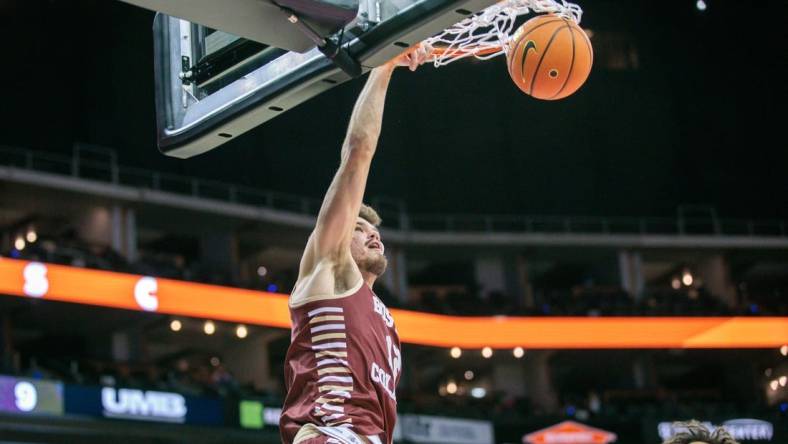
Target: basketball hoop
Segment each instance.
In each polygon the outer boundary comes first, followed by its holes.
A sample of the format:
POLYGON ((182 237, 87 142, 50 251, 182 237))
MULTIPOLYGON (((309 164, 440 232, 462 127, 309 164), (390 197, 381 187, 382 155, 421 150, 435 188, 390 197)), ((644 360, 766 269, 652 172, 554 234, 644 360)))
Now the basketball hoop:
POLYGON ((563 18, 570 19, 579 24, 582 14, 582 10, 578 5, 564 1, 546 0, 504 0, 463 20, 440 33, 424 41, 434 47, 431 59, 435 67, 443 66, 455 61, 471 56, 481 60, 486 60, 508 52, 511 37, 517 17, 531 12, 540 13, 553 13, 563 18))

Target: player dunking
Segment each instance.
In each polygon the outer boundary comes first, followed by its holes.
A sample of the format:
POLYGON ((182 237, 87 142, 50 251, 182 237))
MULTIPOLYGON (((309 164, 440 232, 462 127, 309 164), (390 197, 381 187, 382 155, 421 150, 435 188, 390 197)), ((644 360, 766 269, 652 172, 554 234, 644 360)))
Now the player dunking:
POLYGON ((355 105, 342 149, 340 166, 324 198, 314 230, 309 238, 300 265, 299 276, 289 301, 292 324, 291 343, 286 356, 285 369, 287 393, 280 422, 281 437, 285 444, 320 444, 324 443, 373 444, 391 443, 396 419, 396 388, 401 368, 400 343, 392 316, 372 290, 373 283, 385 271, 387 262, 378 230, 380 219, 374 210, 362 204, 367 179, 380 132, 386 91, 396 65, 409 65, 413 71, 428 58, 430 47, 421 46, 372 71, 355 105))

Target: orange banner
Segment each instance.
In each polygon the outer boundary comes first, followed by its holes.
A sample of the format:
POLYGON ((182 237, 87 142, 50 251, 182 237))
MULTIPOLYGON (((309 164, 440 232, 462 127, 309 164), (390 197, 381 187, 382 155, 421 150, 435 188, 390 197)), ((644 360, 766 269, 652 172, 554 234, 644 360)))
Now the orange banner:
POLYGON ((526 444, 607 444, 617 440, 617 434, 609 432, 572 421, 565 421, 547 428, 525 435, 522 441, 526 444))
MULTIPOLYGON (((551 349, 606 348, 770 348, 788 344, 788 318, 777 317, 460 317, 392 309, 403 342, 442 347, 480 348, 487 346, 495 348, 517 347, 551 349)), ((0 294, 226 321, 289 328, 290 322, 286 295, 120 273, 0 258, 0 294)))

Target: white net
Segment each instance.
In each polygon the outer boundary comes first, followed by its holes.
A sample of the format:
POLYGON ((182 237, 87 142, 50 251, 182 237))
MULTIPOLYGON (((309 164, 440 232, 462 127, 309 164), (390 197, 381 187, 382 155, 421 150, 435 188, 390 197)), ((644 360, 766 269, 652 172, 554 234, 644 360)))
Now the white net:
POLYGON ((554 13, 560 16, 580 23, 582 10, 578 5, 564 1, 546 0, 503 0, 463 20, 435 36, 425 40, 436 49, 433 54, 432 61, 436 67, 446 65, 454 61, 468 57, 473 57, 484 60, 492 58, 508 51, 510 37, 514 30, 515 22, 518 16, 526 14, 532 11, 536 13, 554 13))

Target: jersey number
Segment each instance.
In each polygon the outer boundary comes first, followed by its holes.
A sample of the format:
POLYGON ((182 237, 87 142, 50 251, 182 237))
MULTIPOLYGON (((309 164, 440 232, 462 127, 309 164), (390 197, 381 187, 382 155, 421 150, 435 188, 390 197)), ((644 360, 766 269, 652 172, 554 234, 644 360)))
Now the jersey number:
POLYGON ((395 381, 397 377, 401 370, 401 357, 400 350, 395 346, 393 344, 391 337, 387 335, 386 337, 388 356, 388 361, 392 375, 395 381))

